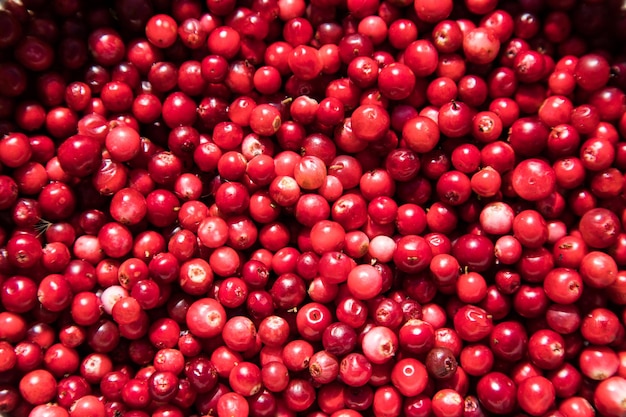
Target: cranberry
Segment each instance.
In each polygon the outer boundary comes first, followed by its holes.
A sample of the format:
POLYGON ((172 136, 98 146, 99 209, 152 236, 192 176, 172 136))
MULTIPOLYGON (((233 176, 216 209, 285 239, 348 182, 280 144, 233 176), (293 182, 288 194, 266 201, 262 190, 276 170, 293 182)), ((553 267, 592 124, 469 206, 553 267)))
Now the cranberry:
POLYGON ((469 31, 464 35, 463 42, 463 50, 466 55, 467 59, 471 62, 479 64, 486 64, 493 61, 496 57, 500 48, 500 42, 493 31, 488 29, 479 27, 469 31))
POLYGON ((513 412, 517 404, 517 394, 515 385, 511 379, 504 374, 499 372, 491 372, 482 377, 478 382, 476 387, 477 391, 477 395, 483 407, 488 411, 495 413, 500 413, 505 414, 513 412))
POLYGON ((425 365, 430 375, 439 380, 450 378, 457 371, 457 363, 452 351, 450 349, 443 347, 435 347, 430 351, 426 357, 425 365))
POLYGON ((186 319, 187 324, 191 332, 198 337, 210 337, 220 334, 226 322, 226 313, 223 308, 215 299, 205 298, 195 301, 189 308, 187 312, 186 319))
POLYGON ((494 0, 436 1, 315 0, 310 4, 300 0, 201 1, 117 1, 108 7, 71 0, 8 2, 0 13, 0 137, 0 263, 1 311, 0 411, 13 415, 176 416, 186 415, 377 416, 584 415, 621 415, 624 331, 626 245, 623 206, 626 130, 623 58, 612 45, 624 27, 622 15, 599 1, 527 0, 499 5, 494 0))
POLYGON ((409 97, 415 85, 415 75, 411 68, 406 65, 398 63, 391 63, 391 64, 383 67, 378 76, 378 87, 384 96, 390 99, 401 99, 409 97))
POLYGON ((601 382, 596 388, 594 394, 594 403, 598 410, 600 412, 609 416, 617 415, 621 412, 622 408, 621 402, 624 397, 624 378, 617 376, 613 376, 601 382))
POLYGON ((555 389, 551 382, 546 378, 542 376, 534 376, 523 380, 519 385, 517 391, 517 395, 518 403, 523 410, 534 415, 542 414, 548 411, 552 405, 555 399, 555 389))
POLYGON ((404 395, 409 397, 419 395, 426 387, 428 380, 427 371, 424 365, 416 359, 410 358, 406 358, 397 362, 393 367, 391 375, 392 384, 404 395))
POLYGON ((453 243, 451 254, 456 257, 462 267, 467 267, 474 272, 481 272, 487 270, 493 262, 494 252, 493 244, 490 239, 482 235, 467 234, 460 237, 453 243))
POLYGON ((26 374, 20 379, 19 388, 22 397, 31 404, 36 405, 43 404, 52 400, 56 394, 56 382, 53 375, 49 372, 42 369, 34 370, 26 374))
POLYGON ((595 248, 605 248, 615 243, 617 236, 621 230, 621 225, 615 214, 607 209, 600 208, 596 208, 586 212, 581 218, 579 228, 583 238, 588 245, 595 248))

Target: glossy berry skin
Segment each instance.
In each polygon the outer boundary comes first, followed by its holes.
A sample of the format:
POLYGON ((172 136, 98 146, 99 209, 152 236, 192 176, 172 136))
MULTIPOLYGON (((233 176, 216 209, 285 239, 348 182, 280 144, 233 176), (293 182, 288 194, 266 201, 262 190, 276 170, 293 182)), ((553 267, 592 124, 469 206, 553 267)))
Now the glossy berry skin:
POLYGON ((536 376, 525 379, 518 385, 517 394, 517 401, 521 408, 532 415, 540 415, 548 411, 555 400, 555 389, 551 382, 544 377, 540 376, 536 376))
POLYGON ((404 396, 412 396, 419 395, 426 387, 428 379, 428 376, 426 368, 422 363, 415 359, 407 358, 399 361, 394 365, 391 376, 392 383, 404 396))
POLYGON ((83 135, 79 134, 66 139, 59 148, 58 152, 59 162, 64 170, 69 174, 74 176, 81 177, 88 175, 96 171, 100 166, 101 158, 100 149, 100 145, 96 139, 83 135))
POLYGON ((5 0, 0 8, 0 415, 39 417, 100 417, 273 416, 340 417, 623 416, 626 402, 626 205, 626 57, 619 46, 626 40, 626 19, 621 1, 373 0, 140 0, 83 2, 76 0, 5 0))
POLYGON ((554 191, 556 182, 554 172, 550 166, 544 161, 536 159, 528 159, 517 165, 512 175, 512 185, 517 194, 526 199, 532 201, 539 200, 546 197, 554 191))
POLYGON ((478 381, 477 388, 477 395, 483 407, 488 411, 499 414, 507 414, 513 412, 517 404, 517 393, 515 385, 511 379, 504 374, 497 372, 493 372, 484 376, 478 381))
POLYGON ((200 337, 211 337, 220 333, 225 325, 226 319, 226 313, 223 308, 216 300, 207 298, 199 300, 192 304, 187 312, 186 320, 191 332, 200 337))
POLYGON ((621 401, 623 401, 624 395, 624 377, 614 376, 601 382, 600 384, 596 389, 594 396, 594 403, 600 413, 610 416, 618 415, 621 409, 621 401))
POLYGON ((37 405, 46 403, 53 399, 56 393, 56 382, 53 375, 49 372, 42 369, 40 370, 33 370, 22 377, 19 383, 19 389, 23 398, 31 404, 37 405))

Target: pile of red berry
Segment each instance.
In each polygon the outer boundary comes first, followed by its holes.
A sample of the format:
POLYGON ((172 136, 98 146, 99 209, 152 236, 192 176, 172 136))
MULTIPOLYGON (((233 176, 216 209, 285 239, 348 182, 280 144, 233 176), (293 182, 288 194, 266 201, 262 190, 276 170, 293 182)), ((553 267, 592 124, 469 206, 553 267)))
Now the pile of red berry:
POLYGON ((626 6, 616 0, 6 0, 0 2, 0 414, 15 417, 359 417, 479 417, 483 416, 626 417, 626 6))

